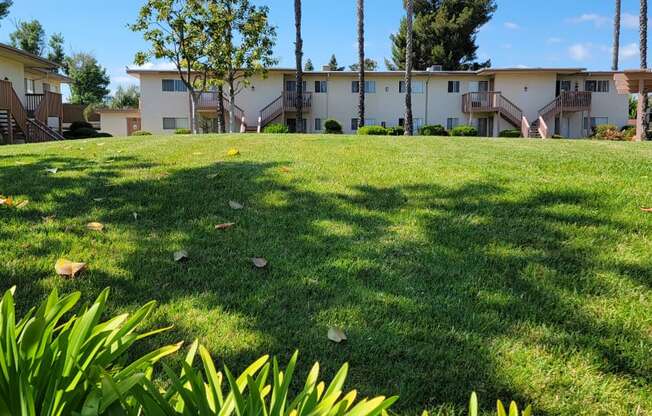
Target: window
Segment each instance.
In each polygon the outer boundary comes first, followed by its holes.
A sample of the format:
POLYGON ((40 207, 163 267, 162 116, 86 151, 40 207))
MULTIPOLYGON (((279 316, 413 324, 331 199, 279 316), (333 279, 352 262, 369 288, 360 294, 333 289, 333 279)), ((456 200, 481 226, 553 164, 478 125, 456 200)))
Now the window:
MULTIPOLYGON (((412 81, 412 93, 419 94, 425 93, 424 92, 424 85, 423 81, 412 81)), ((406 93, 406 85, 405 81, 399 81, 399 93, 406 93)))
POLYGON ((415 131, 419 131, 420 128, 423 127, 423 119, 421 118, 414 118, 413 121, 413 130, 415 131))
MULTIPOLYGON (((376 93, 376 82, 374 81, 365 81, 365 93, 376 93)), ((359 81, 352 81, 352 93, 359 93, 359 81)))
POLYGON ((327 93, 327 81, 315 81, 314 86, 315 84, 315 93, 327 93))
POLYGON ((404 127, 405 125, 405 119, 403 118, 399 118, 398 123, 398 124, 400 127, 404 127))
POLYGON ((314 121, 314 130, 317 131, 321 131, 322 129, 322 122, 321 118, 315 118, 314 121))
POLYGON ((351 121, 351 130, 353 131, 357 131, 358 127, 358 119, 356 118, 352 118, 351 121))
POLYGON ((189 128, 188 118, 169 118, 165 117, 167 118, 163 118, 163 129, 168 130, 185 129, 189 128))
POLYGON ((459 93, 460 91, 460 81, 448 81, 448 93, 459 93))
POLYGON ((163 80, 162 81, 162 91, 165 92, 187 92, 187 88, 185 84, 180 80, 175 80, 165 79, 163 80))
POLYGON ((448 118, 447 121, 447 130, 450 130, 458 126, 459 124, 459 118, 448 118))
POLYGON ((365 118, 365 126, 375 126, 376 124, 376 119, 372 118, 365 118))
POLYGON ((562 91, 568 92, 571 91, 571 81, 569 80, 563 80, 559 81, 559 90, 562 91))
POLYGON ((44 83, 43 82, 42 87, 44 93, 50 91, 51 91, 51 85, 48 83, 44 83))
MULTIPOLYGON (((608 117, 591 117, 591 124, 590 128, 592 129, 600 125, 609 124, 608 121, 608 117)), ((587 117, 584 117, 584 130, 589 130, 588 119, 587 117)))
POLYGON ((28 79, 26 78, 24 79, 25 83, 25 93, 28 94, 34 94, 35 92, 35 84, 33 79, 28 79))
MULTIPOLYGON (((296 89, 297 89, 297 85, 296 81, 293 80, 289 81, 286 81, 286 92, 297 92, 296 89)), ((303 81, 302 84, 303 88, 303 92, 307 92, 307 85, 306 81, 303 81)))
POLYGON ((608 93, 610 88, 609 87, 609 81, 607 80, 587 80, 585 83, 585 91, 603 93, 608 93))

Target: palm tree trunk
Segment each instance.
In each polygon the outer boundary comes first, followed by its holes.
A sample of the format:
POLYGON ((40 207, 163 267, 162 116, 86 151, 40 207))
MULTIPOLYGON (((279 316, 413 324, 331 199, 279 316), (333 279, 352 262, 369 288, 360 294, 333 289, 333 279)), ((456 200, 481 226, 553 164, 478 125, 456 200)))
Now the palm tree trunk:
POLYGON ((406 90, 405 105, 406 110, 405 117, 405 136, 411 136, 414 134, 413 129, 412 97, 412 77, 413 55, 413 0, 407 0, 406 3, 407 14, 406 19, 407 26, 406 41, 406 53, 405 76, 405 86, 406 90))
MULTIPOLYGON (((648 19, 647 0, 640 0, 640 63, 641 69, 647 69, 647 29, 648 19)), ((647 93, 639 94, 639 99, 642 104, 641 108, 644 114, 643 121, 643 134, 641 138, 642 140, 646 140, 649 127, 648 118, 648 100, 647 93)))
POLYGON ((359 67, 359 74, 358 78, 359 84, 359 95, 358 118, 358 128, 365 126, 365 66, 364 29, 364 0, 357 0, 357 15, 358 37, 359 67))
POLYGON ((226 133, 225 124, 225 118, 224 95, 224 89, 222 85, 218 85, 218 133, 226 133))
POLYGON ((621 0, 616 0, 616 6, 614 24, 614 37, 613 42, 614 42, 612 54, 612 70, 617 72, 619 65, 620 36, 621 24, 621 0))
POLYGON ((302 4, 301 0, 294 0, 295 16, 296 39, 295 46, 296 68, 296 97, 295 101, 296 111, 296 133, 303 133, 303 74, 302 61, 303 53, 302 49, 303 43, 301 34, 302 4))

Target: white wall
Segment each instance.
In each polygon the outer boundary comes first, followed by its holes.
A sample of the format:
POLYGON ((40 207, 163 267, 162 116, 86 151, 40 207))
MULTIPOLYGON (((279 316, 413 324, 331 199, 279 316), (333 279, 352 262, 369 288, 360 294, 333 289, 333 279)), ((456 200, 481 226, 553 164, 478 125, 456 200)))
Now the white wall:
POLYGON ((18 62, 9 60, 5 58, 0 58, 0 79, 4 79, 7 78, 12 84, 15 91, 23 103, 25 103, 25 95, 24 80, 25 76, 24 65, 18 62))
POLYGON ((129 113, 125 112, 110 112, 104 113, 103 111, 100 115, 100 121, 101 131, 105 132, 117 137, 127 136, 128 133, 127 128, 127 119, 132 117, 136 118, 140 116, 138 112, 129 113))

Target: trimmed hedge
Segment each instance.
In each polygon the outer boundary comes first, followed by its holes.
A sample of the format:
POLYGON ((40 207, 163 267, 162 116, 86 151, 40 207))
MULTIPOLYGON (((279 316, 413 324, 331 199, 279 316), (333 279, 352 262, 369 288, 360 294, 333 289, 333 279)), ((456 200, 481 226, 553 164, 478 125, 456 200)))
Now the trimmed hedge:
POLYGON ((84 121, 76 121, 72 122, 69 128, 70 131, 74 131, 83 128, 93 129, 93 125, 91 123, 84 121))
POLYGON ((147 131, 134 131, 132 134, 132 136, 150 136, 153 134, 147 131))
POLYGON ((387 129, 381 126, 363 126, 357 130, 357 134, 360 135, 386 136, 389 133, 387 129))
POLYGON ((508 130, 504 130, 499 133, 499 137, 508 138, 518 138, 522 137, 521 131, 517 129, 506 129, 508 130))
POLYGON ((190 129, 184 128, 178 128, 180 129, 176 129, 174 134, 177 135, 187 135, 192 134, 192 131, 190 129))
POLYGON ((443 126, 438 124, 439 125, 428 125, 424 126, 419 130, 419 134, 423 136, 449 136, 448 132, 443 126))
POLYGON ((388 134, 390 136, 404 136, 405 132, 404 128, 399 126, 395 127, 393 127, 387 128, 388 134))
POLYGON ((467 125, 459 125, 451 130, 450 134, 453 136, 460 137, 475 137, 478 135, 478 131, 475 127, 467 125))
POLYGON ((285 134, 289 133, 289 130, 287 126, 283 124, 277 123, 273 124, 271 124, 265 127, 263 131, 263 133, 272 134, 285 134))
POLYGON ((342 126, 337 120, 331 119, 327 119, 324 123, 324 127, 326 135, 327 134, 342 134, 343 132, 342 126))

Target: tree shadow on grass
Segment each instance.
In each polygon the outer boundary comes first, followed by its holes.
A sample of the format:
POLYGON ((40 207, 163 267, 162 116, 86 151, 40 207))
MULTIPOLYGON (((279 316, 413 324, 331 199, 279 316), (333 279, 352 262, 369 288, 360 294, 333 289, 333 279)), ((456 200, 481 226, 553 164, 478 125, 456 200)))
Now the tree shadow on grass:
MULTIPOLYGON (((19 284, 19 306, 24 310, 54 286, 83 292, 87 302, 109 285, 112 289, 110 310, 129 310, 153 298, 162 303, 151 324, 174 324, 176 329, 142 346, 199 338, 219 358, 238 370, 264 353, 276 354, 285 362, 296 348, 301 349, 301 375, 317 360, 330 377, 345 360, 352 364, 350 384, 365 394, 401 394, 398 410, 412 412, 445 404, 462 409, 471 390, 479 391, 486 407, 497 397, 535 403, 537 414, 584 413, 594 400, 564 362, 573 359, 588 361, 591 368, 583 370, 598 382, 615 379, 632 391, 651 384, 650 341, 640 328, 624 327, 618 317, 596 317, 584 303, 619 293, 618 283, 637 282, 650 286, 650 269, 626 264, 611 256, 606 261, 602 251, 633 229, 597 212, 602 209, 600 195, 574 188, 514 195, 507 184, 469 182, 453 188, 431 183, 377 187, 358 184, 339 194, 278 170, 289 163, 226 162, 151 175, 154 164, 125 156, 100 164, 73 158, 50 158, 0 170, 0 185, 5 193, 26 194, 33 203, 27 210, 1 212, 9 225, 0 231, 3 241, 16 241, 9 267, 0 268, 3 289, 19 284), (51 276, 55 259, 78 248, 92 267, 80 280, 62 280, 51 276), (550 364, 554 386, 527 386, 528 374, 510 378, 531 364, 514 362, 520 358, 550 364), (343 326, 351 341, 337 346, 325 338, 329 326, 343 326), (108 225, 106 234, 88 234, 82 224, 91 217, 108 225), (59 164, 75 175, 38 177, 48 167, 59 164), (172 251, 186 248, 192 257, 187 264, 173 262, 172 251), (263 271, 252 268, 250 257, 269 258, 271 267, 263 271), (555 393, 567 396, 562 408, 548 398, 555 393), (231 230, 216 231, 215 223, 237 222, 231 230), (246 208, 234 212, 227 201, 240 201, 246 208), (126 170, 143 170, 143 176, 123 176, 126 170), (53 224, 42 223, 41 216, 56 214, 53 224), (575 388, 581 392, 569 396, 565 390, 575 388), (615 279, 600 278, 605 272, 615 279)), ((640 392, 626 402, 613 404, 632 410, 642 396, 640 392)))

